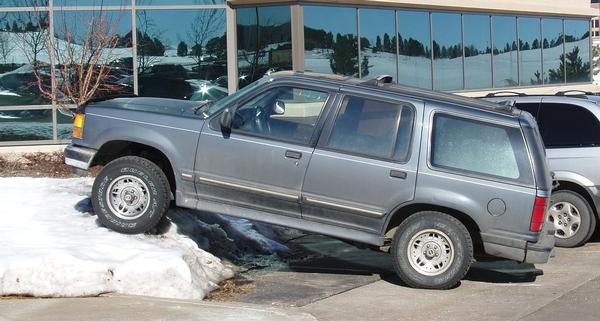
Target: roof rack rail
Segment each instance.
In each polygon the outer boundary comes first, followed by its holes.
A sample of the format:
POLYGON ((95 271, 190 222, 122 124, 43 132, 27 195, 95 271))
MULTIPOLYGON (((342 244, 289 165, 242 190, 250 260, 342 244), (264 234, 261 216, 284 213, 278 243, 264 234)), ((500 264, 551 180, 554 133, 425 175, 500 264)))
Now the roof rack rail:
POLYGON ((577 93, 581 95, 596 95, 592 92, 580 90, 576 90, 574 89, 572 90, 560 91, 555 94, 557 96, 565 96, 570 93, 577 93))
POLYGON ((380 87, 386 84, 392 83, 393 79, 394 78, 390 75, 381 75, 373 79, 369 80, 365 82, 366 84, 375 85, 380 87))
POLYGON ((526 94, 525 93, 510 91, 497 91, 499 92, 489 93, 484 97, 490 98, 493 97, 497 97, 497 96, 509 94, 510 95, 522 97, 526 96, 526 94))

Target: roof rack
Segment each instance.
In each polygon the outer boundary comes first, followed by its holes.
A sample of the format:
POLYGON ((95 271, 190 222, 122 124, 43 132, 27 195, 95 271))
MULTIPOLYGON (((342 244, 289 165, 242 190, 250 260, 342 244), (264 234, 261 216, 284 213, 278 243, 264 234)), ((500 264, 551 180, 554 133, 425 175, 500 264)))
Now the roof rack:
POLYGON ((557 96, 565 96, 570 93, 576 93, 580 95, 596 95, 592 92, 580 90, 567 90, 565 91, 560 91, 555 94, 557 96))
POLYGON ((503 95, 508 96, 517 96, 521 97, 528 96, 524 93, 517 92, 511 91, 497 91, 499 92, 489 93, 488 93, 485 97, 489 98, 503 95))
POLYGON ((386 84, 392 83, 393 79, 394 78, 390 75, 381 75, 373 79, 366 81, 365 84, 375 85, 380 87, 386 84))

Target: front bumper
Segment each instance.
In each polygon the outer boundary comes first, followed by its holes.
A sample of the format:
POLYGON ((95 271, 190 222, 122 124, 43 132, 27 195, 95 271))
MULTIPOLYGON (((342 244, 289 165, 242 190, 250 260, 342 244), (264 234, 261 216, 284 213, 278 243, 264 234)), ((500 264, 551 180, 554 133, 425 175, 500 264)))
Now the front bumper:
POLYGON ((66 164, 77 169, 84 170, 88 170, 97 152, 95 149, 88 148, 71 144, 66 147, 64 151, 65 163, 66 164))
POLYGON ((546 263, 553 254, 555 240, 554 235, 554 230, 551 224, 545 224, 540 234, 537 242, 532 242, 501 236, 482 233, 482 239, 485 252, 490 255, 522 262, 535 264, 542 263, 546 263))

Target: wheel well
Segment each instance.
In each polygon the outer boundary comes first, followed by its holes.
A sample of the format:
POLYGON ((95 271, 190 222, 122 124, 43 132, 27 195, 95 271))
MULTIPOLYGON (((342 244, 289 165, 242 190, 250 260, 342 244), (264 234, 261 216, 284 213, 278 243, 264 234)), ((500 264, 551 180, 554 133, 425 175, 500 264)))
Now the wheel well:
POLYGON ((595 216, 599 219, 598 212, 596 208, 595 204, 591 196, 586 189, 579 185, 578 184, 566 181, 559 181, 559 186, 552 191, 559 191, 564 190, 574 192, 580 195, 587 201, 595 216))
POLYGON ((101 165, 105 165, 115 159, 126 156, 138 156, 150 160, 159 167, 163 171, 167 178, 174 198, 175 194, 176 188, 176 182, 173 168, 167 156, 161 151, 149 145, 126 141, 111 141, 103 145, 96 154, 92 162, 92 166, 101 165))
POLYGON ((474 251, 476 255, 484 254, 483 245, 480 233, 480 229, 474 220, 469 215, 451 208, 429 204, 410 204, 412 205, 405 206, 398 209, 394 212, 386 227, 385 234, 386 238, 392 236, 390 232, 394 230, 398 226, 408 217, 416 213, 424 211, 435 211, 447 214, 457 219, 466 227, 470 234, 472 241, 473 241, 474 251))

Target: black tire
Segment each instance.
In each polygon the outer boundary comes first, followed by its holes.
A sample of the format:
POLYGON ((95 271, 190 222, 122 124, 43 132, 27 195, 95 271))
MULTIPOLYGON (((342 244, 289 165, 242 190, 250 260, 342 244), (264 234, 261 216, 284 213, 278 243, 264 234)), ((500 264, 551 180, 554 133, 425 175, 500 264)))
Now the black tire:
POLYGON ((465 226, 457 219, 444 213, 431 211, 423 211, 410 216, 399 225, 393 239, 391 250, 394 268, 401 280, 411 287, 430 289, 448 289, 456 286, 468 271, 473 260, 473 245, 471 237, 465 226), (417 242, 422 234, 429 239, 441 239, 429 236, 428 230, 433 231, 442 238, 448 241, 445 246, 447 253, 451 243, 453 249, 448 257, 452 257, 446 266, 436 261, 439 255, 428 262, 435 262, 440 268, 432 273, 440 273, 428 276, 427 271, 417 270, 413 265, 418 265, 417 260, 410 258, 409 245, 413 248, 412 253, 422 252, 425 259, 429 248, 425 248, 430 242, 434 250, 445 248, 443 247, 434 247, 441 244, 426 240, 419 243, 423 246, 417 249, 417 242), (413 237, 417 239, 413 243, 413 237))
POLYGON ((156 164, 144 158, 133 156, 128 156, 116 159, 106 165, 97 176, 94 182, 92 192, 92 205, 100 221, 105 227, 124 234, 136 234, 145 232, 156 226, 168 209, 170 202, 170 188, 166 176, 156 164), (125 201, 130 201, 134 208, 131 212, 122 213, 118 212, 119 205, 130 205, 125 201), (118 191, 121 186, 126 186, 117 194, 122 197, 110 196, 108 190, 118 191), (116 205, 111 204, 109 199, 120 203, 116 205))
POLYGON ((576 247, 582 245, 589 240, 595 230, 596 220, 591 207, 587 201, 580 194, 567 190, 559 190, 551 194, 551 202, 548 215, 548 219, 555 229, 555 245, 558 247, 576 247), (560 214, 566 211, 565 204, 569 204, 573 207, 571 213, 578 214, 580 222, 576 226, 569 221, 565 221, 565 216, 560 214), (569 230, 575 234, 568 236, 569 230))

